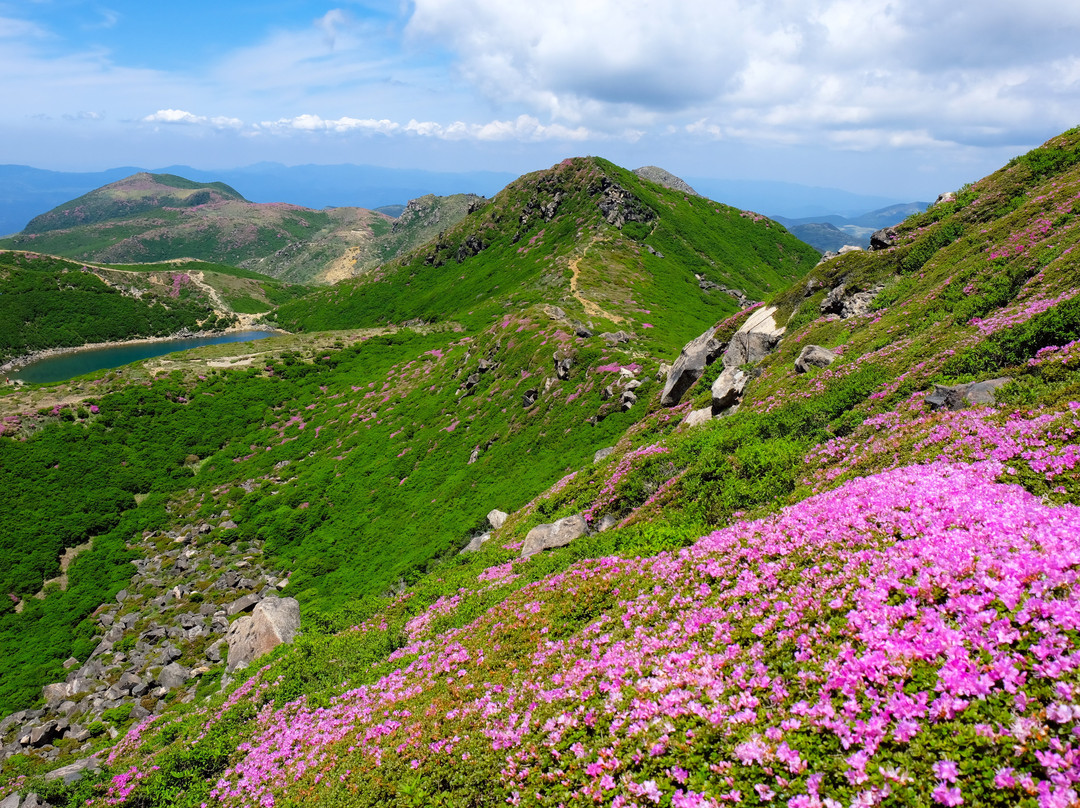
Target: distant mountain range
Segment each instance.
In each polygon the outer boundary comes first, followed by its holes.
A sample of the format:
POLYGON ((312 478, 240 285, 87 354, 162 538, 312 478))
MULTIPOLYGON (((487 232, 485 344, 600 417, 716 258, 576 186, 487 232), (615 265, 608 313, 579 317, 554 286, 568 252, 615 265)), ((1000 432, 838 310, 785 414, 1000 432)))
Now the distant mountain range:
POLYGON ((877 230, 895 225, 912 215, 925 211, 930 204, 925 202, 913 202, 887 206, 852 218, 836 215, 796 218, 781 216, 772 217, 799 238, 822 252, 835 251, 846 245, 865 247, 869 245, 871 234, 877 230))
MULTIPOLYGON (((260 163, 240 168, 208 170, 179 165, 148 169, 152 173, 179 175, 197 182, 224 182, 252 202, 284 202, 316 209, 345 206, 379 210, 392 216, 410 200, 427 195, 476 194, 490 198, 517 176, 500 172, 439 172, 348 164, 287 166, 275 163, 260 163)), ((857 194, 841 190, 770 181, 727 180, 693 177, 686 180, 702 195, 735 207, 756 211, 779 221, 784 217, 822 222, 832 217, 854 218, 901 203, 901 199, 857 194)), ((21 231, 32 218, 85 193, 147 169, 130 166, 85 173, 51 171, 19 165, 0 165, 0 236, 21 231)))

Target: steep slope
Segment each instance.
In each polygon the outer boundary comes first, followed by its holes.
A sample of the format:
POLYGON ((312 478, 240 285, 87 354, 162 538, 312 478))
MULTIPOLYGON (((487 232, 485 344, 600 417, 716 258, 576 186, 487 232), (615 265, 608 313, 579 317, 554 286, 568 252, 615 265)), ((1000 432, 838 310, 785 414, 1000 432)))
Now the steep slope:
MULTIPOLYGON (((1080 308, 1080 208, 1080 130, 1072 130, 881 237, 891 247, 834 258, 760 305, 708 324, 678 360, 575 335, 538 300, 473 330, 370 339, 356 347, 282 355, 237 377, 161 379, 94 397, 99 418, 65 426, 38 414, 36 440, 3 443, 6 491, 80 484, 79 468, 48 463, 77 434, 97 442, 97 463, 121 491, 156 480, 140 508, 121 507, 107 547, 89 550, 80 597, 50 594, 33 607, 36 620, 69 621, 72 644, 49 650, 50 673, 61 679, 60 656, 77 642, 81 659, 41 712, 0 721, 10 792, 36 792, 57 805, 673 805, 930 805, 1051 806, 1077 803, 1077 649, 1080 626, 1080 308), (206 654, 218 628, 193 623, 196 612, 229 620, 230 592, 217 581, 256 566, 250 589, 289 573, 283 592, 305 601, 304 635, 216 690, 224 667, 206 654), (150 555, 131 591, 113 599, 119 580, 95 582, 87 572, 126 541, 150 555), (695 346, 705 348, 699 378, 662 407, 660 360, 674 361, 666 379, 686 371, 695 346), (166 635, 192 679, 177 682, 154 667, 166 635), (78 755, 86 772, 73 784, 39 774, 78 755), (161 478, 187 452, 197 455, 188 472, 161 478), (69 608, 104 591, 98 615, 69 608), (743 375, 736 406, 721 382, 743 375), (129 652, 146 667, 126 679, 129 652), (560 547, 570 525, 589 529, 560 547), (149 681, 156 696, 130 695, 149 681), (124 466, 110 440, 128 448, 124 466)), ((445 268, 470 233, 426 251, 445 268)), ((33 627, 6 613, 0 629, 30 637, 33 627)), ((590 207, 575 210, 586 235, 590 207)))
POLYGON ((541 302, 552 305, 593 331, 634 331, 648 350, 672 346, 717 317, 737 311, 742 300, 760 299, 805 273, 819 256, 769 220, 649 182, 604 160, 578 157, 521 178, 430 243, 362 278, 340 284, 292 307, 283 305, 276 313, 279 324, 290 330, 356 327, 416 320, 435 323, 450 317, 474 328, 508 312, 541 302))

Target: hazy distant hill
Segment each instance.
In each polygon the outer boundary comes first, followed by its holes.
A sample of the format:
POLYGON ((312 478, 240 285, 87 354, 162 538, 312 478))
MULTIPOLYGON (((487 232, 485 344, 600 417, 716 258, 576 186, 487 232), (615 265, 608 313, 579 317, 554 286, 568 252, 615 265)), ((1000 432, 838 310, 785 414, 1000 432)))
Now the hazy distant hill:
POLYGON ((930 203, 912 202, 892 205, 849 218, 837 215, 816 217, 794 218, 775 216, 776 220, 785 225, 797 237, 821 251, 834 251, 845 245, 868 246, 871 234, 877 230, 898 224, 911 215, 925 211, 930 203))
POLYGON ((32 219, 23 232, 0 241, 0 246, 104 263, 142 263, 188 258, 232 264, 291 281, 334 282, 399 254, 457 223, 481 197, 460 194, 448 197, 428 195, 402 208, 402 217, 396 220, 383 213, 356 207, 340 207, 317 210, 287 203, 253 203, 224 182, 202 183, 175 175, 141 172, 82 195, 32 219), (423 210, 424 216, 410 215, 423 210))

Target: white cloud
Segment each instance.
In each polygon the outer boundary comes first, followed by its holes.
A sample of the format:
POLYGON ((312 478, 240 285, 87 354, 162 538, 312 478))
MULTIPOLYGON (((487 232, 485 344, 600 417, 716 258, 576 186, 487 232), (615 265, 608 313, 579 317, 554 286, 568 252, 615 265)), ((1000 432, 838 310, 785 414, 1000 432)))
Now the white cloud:
POLYGON ((218 129, 234 129, 242 127, 244 122, 239 119, 223 116, 208 117, 196 115, 188 111, 175 109, 163 109, 142 118, 142 122, 151 123, 178 124, 187 125, 208 126, 218 129))
POLYGON ((864 148, 869 144, 932 149, 994 136, 1003 142, 1023 143, 1035 132, 1065 128, 1076 123, 1080 92, 1075 42, 1080 41, 1080 5, 1073 0, 956 0, 943 6, 938 0, 670 0, 662 4, 646 0, 548 0, 542 8, 496 0, 414 0, 415 10, 407 31, 416 41, 433 41, 454 51, 458 71, 495 103, 519 102, 541 116, 605 131, 682 119, 683 130, 703 136, 764 138, 781 142, 825 140, 841 148, 864 148))

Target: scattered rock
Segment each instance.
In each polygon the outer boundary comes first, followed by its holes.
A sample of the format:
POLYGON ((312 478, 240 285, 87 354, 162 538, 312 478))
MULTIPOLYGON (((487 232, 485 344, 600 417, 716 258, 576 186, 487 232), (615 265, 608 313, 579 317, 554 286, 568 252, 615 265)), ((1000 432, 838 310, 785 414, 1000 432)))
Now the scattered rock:
POLYGON ((486 543, 491 537, 490 531, 473 537, 470 541, 459 553, 460 554, 475 552, 479 551, 484 543, 486 543))
POLYGON ((241 617, 230 626, 226 639, 229 647, 227 669, 231 671, 243 667, 282 644, 291 644, 300 628, 299 602, 292 598, 268 598, 261 601, 250 616, 241 617))
POLYGON ((0 808, 20 808, 21 800, 21 795, 17 792, 13 792, 2 800, 0 800, 0 808))
POLYGON ((713 416, 711 407, 706 407, 691 412, 684 418, 683 425, 687 428, 692 428, 707 422, 711 420, 713 416))
POLYGON ((164 667, 157 676, 157 680, 161 687, 171 690, 183 686, 191 677, 191 672, 185 667, 176 662, 172 662, 164 667))
POLYGON ((606 458, 614 452, 614 447, 606 447, 598 450, 594 453, 593 463, 596 463, 606 458))
POLYGON ((521 557, 528 557, 540 551, 564 546, 588 532, 588 524, 581 514, 575 514, 558 520, 553 523, 539 525, 530 530, 525 539, 521 553, 521 557))
POLYGON ((557 378, 560 380, 568 380, 570 370, 573 364, 573 360, 571 357, 567 357, 560 359, 556 353, 554 359, 554 366, 557 378))
POLYGON ((951 386, 935 385, 933 393, 924 400, 934 410, 945 408, 953 411, 963 409, 973 405, 996 404, 995 391, 1002 386, 1012 381, 1008 376, 979 382, 951 386))
POLYGON ((714 382, 711 388, 712 404, 711 411, 716 414, 734 405, 738 404, 749 380, 749 375, 737 367, 727 367, 714 382))
POLYGON ((605 332, 600 334, 601 339, 605 340, 608 344, 612 346, 629 342, 632 336, 623 330, 620 330, 616 332, 605 332))
POLYGON ((866 291, 848 293, 845 285, 841 284, 828 292, 820 307, 823 314, 837 314, 843 319, 859 316, 867 316, 871 311, 871 304, 884 287, 883 283, 879 284, 866 291))
MULTIPOLYGON (((96 771, 100 768, 96 759, 92 757, 88 757, 49 772, 44 775, 44 780, 48 781, 57 780, 62 780, 66 784, 71 784, 79 780, 86 771, 96 771)), ((3 808, 3 803, 0 803, 0 808, 3 808)))
POLYGON ((617 517, 613 514, 606 514, 600 521, 597 527, 597 532, 604 532, 616 526, 618 522, 617 517))
POLYGON ((956 192, 952 191, 946 192, 939 195, 931 207, 944 203, 956 201, 957 196, 956 192))
POLYGON ((251 610, 263 599, 257 594, 251 594, 245 595, 229 604, 226 608, 227 615, 232 616, 251 610))
POLYGON ((539 396, 539 391, 534 388, 526 391, 522 397, 522 404, 523 408, 528 408, 535 404, 539 396))
POLYGON ((794 366, 797 373, 807 373, 811 367, 823 368, 826 367, 836 360, 837 355, 831 351, 823 347, 816 345, 808 345, 804 347, 799 356, 795 361, 794 366))
POLYGON ((637 401, 637 396, 630 390, 624 390, 620 397, 620 408, 624 411, 629 411, 637 401))
POLYGON ((509 515, 510 514, 497 509, 492 509, 487 515, 488 522, 493 530, 497 530, 503 526, 509 515))
POLYGON ((887 249, 895 244, 898 238, 898 234, 895 228, 890 227, 877 230, 870 236, 870 250, 873 251, 887 249))

